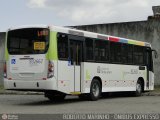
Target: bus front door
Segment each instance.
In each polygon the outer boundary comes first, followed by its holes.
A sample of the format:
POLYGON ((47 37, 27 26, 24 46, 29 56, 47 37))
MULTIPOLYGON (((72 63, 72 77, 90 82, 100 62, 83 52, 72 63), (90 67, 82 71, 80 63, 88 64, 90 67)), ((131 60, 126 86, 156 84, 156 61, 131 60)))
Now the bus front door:
POLYGON ((151 83, 152 80, 151 71, 153 71, 153 66, 152 57, 152 53, 151 48, 146 48, 146 58, 147 72, 147 86, 146 84, 147 89, 150 89, 150 86, 152 86, 152 81, 151 83))
POLYGON ((81 90, 81 63, 83 59, 83 40, 79 38, 81 37, 76 38, 77 37, 73 38, 70 38, 69 43, 70 41, 70 55, 69 59, 71 67, 73 67, 74 72, 73 72, 72 76, 73 74, 72 79, 73 79, 72 82, 73 80, 72 84, 72 88, 73 92, 80 92, 81 90))

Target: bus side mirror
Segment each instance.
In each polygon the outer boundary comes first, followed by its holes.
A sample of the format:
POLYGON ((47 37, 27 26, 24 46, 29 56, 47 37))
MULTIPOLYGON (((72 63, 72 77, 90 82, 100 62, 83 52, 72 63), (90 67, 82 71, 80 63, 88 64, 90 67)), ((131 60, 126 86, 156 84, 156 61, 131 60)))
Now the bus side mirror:
POLYGON ((158 54, 156 50, 152 49, 152 52, 154 52, 155 58, 158 58, 158 54))

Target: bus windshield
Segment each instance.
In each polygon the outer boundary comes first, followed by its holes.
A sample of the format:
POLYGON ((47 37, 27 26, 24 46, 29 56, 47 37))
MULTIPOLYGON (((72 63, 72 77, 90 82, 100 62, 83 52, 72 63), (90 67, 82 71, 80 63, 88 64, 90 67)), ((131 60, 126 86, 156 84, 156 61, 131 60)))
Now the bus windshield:
POLYGON ((13 55, 34 54, 43 54, 47 52, 49 45, 49 29, 43 28, 27 28, 23 29, 20 29, 12 30, 8 32, 7 42, 7 46, 9 54, 13 55))

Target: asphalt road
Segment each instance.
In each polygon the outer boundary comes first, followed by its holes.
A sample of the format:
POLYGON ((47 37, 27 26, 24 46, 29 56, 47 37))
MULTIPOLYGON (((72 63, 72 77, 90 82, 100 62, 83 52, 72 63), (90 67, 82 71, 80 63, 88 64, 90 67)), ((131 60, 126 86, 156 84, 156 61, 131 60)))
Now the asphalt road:
POLYGON ((0 114, 5 113, 16 114, 20 113, 25 114, 46 114, 67 113, 160 113, 160 96, 143 96, 139 97, 119 96, 117 97, 113 96, 105 98, 103 98, 97 101, 93 101, 81 100, 74 96, 66 96, 68 97, 64 101, 59 103, 51 102, 46 98, 42 95, 0 95, 0 114))

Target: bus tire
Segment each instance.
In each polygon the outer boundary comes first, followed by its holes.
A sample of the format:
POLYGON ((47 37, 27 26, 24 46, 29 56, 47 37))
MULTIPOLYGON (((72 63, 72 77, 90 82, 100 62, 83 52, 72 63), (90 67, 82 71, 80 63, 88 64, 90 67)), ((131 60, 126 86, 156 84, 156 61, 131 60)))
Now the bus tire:
POLYGON ((136 97, 143 95, 142 94, 142 90, 143 92, 142 87, 142 83, 139 79, 136 84, 136 90, 134 94, 136 97))
POLYGON ((102 87, 99 81, 100 80, 94 79, 93 79, 91 83, 90 91, 89 98, 90 100, 95 101, 99 99, 101 95, 102 87))

